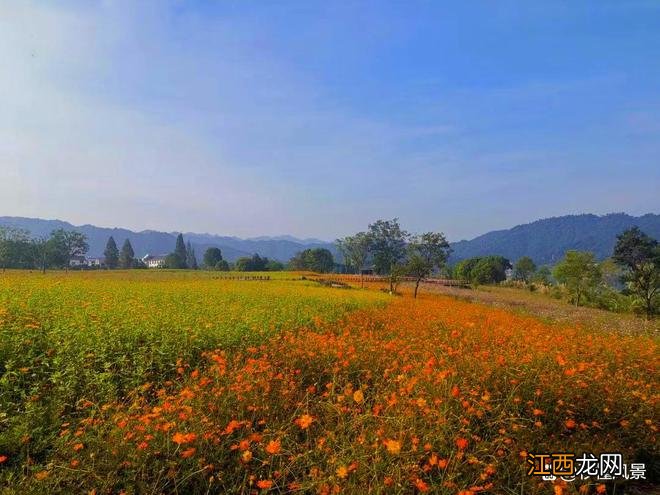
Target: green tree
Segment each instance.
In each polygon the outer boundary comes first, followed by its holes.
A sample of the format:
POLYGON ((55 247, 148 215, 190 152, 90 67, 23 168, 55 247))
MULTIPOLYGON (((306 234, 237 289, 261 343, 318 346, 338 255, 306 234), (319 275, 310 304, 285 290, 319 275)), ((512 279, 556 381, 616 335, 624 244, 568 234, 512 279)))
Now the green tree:
POLYGON ((217 262, 215 266, 215 270, 222 271, 229 271, 230 269, 229 263, 225 260, 221 260, 217 262))
POLYGON ((173 253, 178 259, 173 264, 177 266, 172 266, 169 268, 179 268, 184 269, 188 267, 187 262, 188 253, 186 247, 182 234, 178 234, 176 241, 175 249, 173 253))
POLYGON ((313 271, 319 273, 324 273, 331 272, 334 268, 334 260, 332 254, 329 250, 322 248, 311 248, 298 252, 289 262, 290 267, 295 270, 304 270, 313 271))
POLYGON ((404 264, 406 255, 406 243, 409 237, 408 233, 400 228, 397 217, 391 220, 379 220, 369 225, 368 234, 371 240, 371 244, 370 249, 373 256, 374 264, 377 273, 389 275, 390 292, 394 292, 394 286, 393 271, 395 267, 404 264))
POLYGON ((133 248, 129 239, 127 238, 124 243, 121 250, 119 257, 119 266, 124 269, 128 269, 133 268, 135 261, 135 254, 133 248))
POLYGON ((536 270, 536 266, 532 259, 527 256, 523 256, 515 263, 514 268, 514 275, 516 279, 528 283, 536 270))
POLYGON ((656 297, 660 283, 660 247, 657 240, 652 238, 643 232, 638 227, 634 227, 625 231, 618 236, 612 257, 614 261, 624 268, 625 272, 622 279, 630 292, 642 300, 647 318, 651 319, 656 309, 656 297))
POLYGON ((539 267, 533 275, 531 279, 533 282, 548 286, 551 285, 551 275, 552 277, 551 271, 549 267, 545 265, 539 267))
POLYGON ((118 267, 119 261, 119 251, 114 239, 111 235, 107 242, 106 247, 104 252, 105 264, 109 269, 114 269, 118 267))
POLYGON ((51 241, 54 252, 54 256, 59 264, 68 270, 72 258, 78 256, 84 256, 89 248, 85 235, 75 231, 69 231, 62 229, 56 229, 51 234, 51 241))
POLYGON ((555 278, 559 283, 564 284, 570 295, 573 303, 578 307, 582 299, 600 284, 602 277, 599 265, 594 257, 593 253, 573 250, 566 251, 565 257, 555 266, 553 273, 555 278))
POLYGON ((265 270, 268 271, 280 271, 284 270, 284 264, 276 260, 270 260, 266 263, 265 270))
POLYGON ((6 268, 14 267, 19 268, 28 267, 32 260, 30 250, 31 245, 28 232, 21 229, 10 227, 4 227, 0 226, 0 267, 4 272, 6 268))
POLYGON ((261 271, 266 271, 266 267, 269 261, 266 257, 261 257, 256 253, 251 257, 242 257, 237 260, 234 268, 238 271, 248 272, 261 271))
POLYGON ((420 236, 413 237, 408 245, 408 253, 407 274, 415 278, 414 298, 416 298, 421 280, 431 275, 434 270, 439 269, 444 266, 449 256, 451 249, 443 233, 426 232, 420 236))
POLYGON ((181 260, 180 256, 173 252, 168 254, 163 261, 163 268, 172 269, 185 269, 186 267, 185 260, 181 260))
POLYGON ((362 270, 367 262, 369 256, 371 244, 371 238, 366 232, 360 232, 352 236, 349 236, 336 240, 336 244, 344 259, 344 262, 347 267, 352 269, 361 274, 361 285, 364 286, 362 270))
POLYGON ((203 264, 206 269, 216 269, 219 262, 223 261, 222 253, 220 248, 215 247, 211 247, 206 250, 203 257, 203 264))
POLYGON ((454 266, 453 275, 454 278, 459 280, 466 281, 472 281, 472 271, 476 265, 481 259, 481 257, 474 257, 463 260, 459 262, 454 266))
POLYGON ((186 261, 187 267, 194 270, 198 270, 198 265, 194 248, 193 249, 192 245, 189 240, 186 246, 186 261))
POLYGON ((512 267, 509 260, 501 256, 484 256, 486 257, 481 257, 473 267, 470 274, 471 278, 469 279, 475 284, 492 284, 501 282, 506 279, 506 270, 512 267))

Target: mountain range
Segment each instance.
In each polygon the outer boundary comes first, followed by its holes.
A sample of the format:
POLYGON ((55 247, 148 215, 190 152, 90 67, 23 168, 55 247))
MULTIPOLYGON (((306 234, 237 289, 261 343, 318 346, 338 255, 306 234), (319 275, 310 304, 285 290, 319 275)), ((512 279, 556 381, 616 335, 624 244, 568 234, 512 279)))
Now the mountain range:
MULTIPOLYGON (((458 261, 469 257, 496 254, 514 261, 523 256, 529 256, 538 264, 554 264, 570 249, 592 251, 600 260, 610 256, 619 233, 635 225, 654 238, 660 238, 660 215, 651 214, 635 217, 620 212, 601 216, 590 214, 570 215, 544 219, 504 230, 492 231, 472 239, 451 243, 453 251, 450 261, 458 261)), ((29 231, 33 237, 47 236, 52 230, 60 228, 82 232, 87 236, 90 248, 88 256, 101 257, 108 237, 112 235, 120 247, 126 238, 130 239, 136 255, 142 256, 146 254, 161 255, 173 251, 177 233, 171 233, 148 230, 137 232, 119 228, 106 228, 89 225, 75 226, 65 221, 6 216, 0 218, 0 226, 13 226, 29 231)), ((300 250, 318 247, 327 248, 338 258, 336 245, 317 239, 300 239, 287 235, 272 237, 263 236, 247 239, 209 234, 184 233, 184 239, 191 242, 200 260, 204 251, 210 247, 220 247, 225 259, 233 261, 242 256, 249 256, 255 253, 273 259, 286 262, 300 250)))

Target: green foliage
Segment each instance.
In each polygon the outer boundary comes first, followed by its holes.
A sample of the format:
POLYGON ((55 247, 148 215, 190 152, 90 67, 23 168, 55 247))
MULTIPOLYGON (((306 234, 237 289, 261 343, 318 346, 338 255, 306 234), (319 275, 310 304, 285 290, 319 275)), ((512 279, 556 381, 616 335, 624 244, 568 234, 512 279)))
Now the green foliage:
POLYGON ((285 269, 285 265, 282 263, 276 260, 269 260, 266 264, 266 268, 265 266, 266 271, 282 271, 285 269))
POLYGON ((31 268, 35 265, 36 255, 33 244, 29 238, 29 233, 25 230, 9 227, 0 227, 0 269, 13 268, 31 268))
POLYGON ((366 232, 360 232, 352 236, 349 236, 336 240, 336 244, 344 259, 344 263, 349 270, 358 273, 363 269, 369 256, 371 244, 371 238, 366 232))
POLYGON ((406 256, 406 245, 409 235, 406 231, 401 229, 397 218, 390 220, 379 220, 369 225, 369 229, 368 234, 371 241, 370 248, 373 256, 375 271, 380 274, 389 274, 396 265, 402 264, 406 256))
POLYGON ((236 271, 247 272, 262 271, 266 271, 266 268, 269 261, 267 257, 261 257, 256 253, 251 257, 242 257, 237 260, 234 267, 236 271))
POLYGON ((135 254, 132 246, 128 237, 124 242, 120 253, 119 260, 119 266, 124 269, 128 269, 133 268, 135 260, 135 254))
POLYGON ((439 269, 445 265, 451 251, 449 244, 442 233, 427 232, 419 236, 413 237, 408 245, 408 261, 406 267, 407 274, 415 278, 416 282, 414 292, 414 297, 416 298, 420 282, 424 278, 428 277, 434 270, 439 269))
POLYGON ((229 271, 230 269, 229 263, 225 260, 221 260, 216 263, 216 264, 214 268, 219 271, 229 271))
POLYGON ((198 269, 198 265, 196 257, 195 251, 189 240, 186 246, 186 261, 187 267, 194 270, 198 269))
POLYGON ((552 276, 551 271, 549 267, 544 265, 540 267, 536 271, 531 277, 531 281, 537 284, 541 284, 547 286, 552 285, 552 276))
POLYGON ((322 248, 311 248, 299 252, 289 261, 289 267, 294 270, 312 271, 320 273, 326 273, 331 272, 334 268, 334 260, 332 254, 329 250, 322 248))
POLYGON ((515 263, 514 268, 514 275, 516 279, 528 283, 536 270, 536 266, 532 259, 527 256, 523 256, 515 263))
POLYGON ((565 286, 570 296, 572 301, 576 306, 580 305, 582 299, 594 291, 598 286, 602 280, 602 275, 593 253, 571 250, 566 253, 564 259, 556 265, 553 274, 557 281, 565 286))
POLYGON ((211 247, 206 250, 203 257, 203 264, 204 268, 209 269, 216 269, 217 265, 223 260, 221 249, 215 247, 211 247))
POLYGON ((657 310, 658 304, 658 290, 660 286, 660 246, 657 240, 648 236, 637 227, 634 227, 625 231, 617 237, 617 241, 612 258, 617 263, 625 270, 622 278, 629 292, 640 299, 647 317, 651 318, 657 310))
POLYGON ((84 234, 78 232, 61 229, 57 229, 52 232, 49 240, 51 247, 52 264, 68 269, 71 259, 77 256, 84 256, 89 248, 84 234))
POLYGON ((119 264, 119 251, 114 239, 111 235, 107 242, 106 247, 104 252, 105 264, 108 268, 113 269, 117 268, 119 264))
POLYGON ((502 282, 506 279, 506 270, 512 267, 509 260, 501 256, 486 256, 472 258, 459 262, 454 269, 454 277, 461 280, 465 280, 475 284, 490 284, 502 282))

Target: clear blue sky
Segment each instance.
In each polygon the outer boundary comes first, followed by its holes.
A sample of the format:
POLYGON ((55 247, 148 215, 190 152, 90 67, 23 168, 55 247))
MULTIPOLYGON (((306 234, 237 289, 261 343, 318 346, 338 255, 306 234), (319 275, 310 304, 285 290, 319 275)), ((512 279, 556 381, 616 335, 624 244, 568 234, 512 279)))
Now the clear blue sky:
POLYGON ((624 211, 634 214, 660 211, 660 1, 652 0, 446 2, 434 1, 275 1, 119 1, 89 2, 3 0, 0 9, 0 215, 38 216, 106 226, 207 232, 244 236, 290 234, 328 239, 363 229, 374 219, 398 216, 409 231, 442 230, 453 241, 540 218, 571 213, 624 211))

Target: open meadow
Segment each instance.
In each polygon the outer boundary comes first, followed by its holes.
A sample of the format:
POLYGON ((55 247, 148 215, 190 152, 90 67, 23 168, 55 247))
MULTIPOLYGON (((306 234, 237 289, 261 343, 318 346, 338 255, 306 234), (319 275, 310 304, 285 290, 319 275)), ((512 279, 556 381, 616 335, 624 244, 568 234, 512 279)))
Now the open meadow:
POLYGON ((653 332, 620 332, 594 325, 541 319, 533 315, 425 291, 415 300, 407 292, 398 298, 374 289, 324 287, 295 273, 282 273, 267 281, 226 280, 217 272, 132 271, 0 273, 0 494, 45 493, 431 493, 448 494, 493 493, 527 494, 646 493, 658 482, 658 341, 653 332), (626 463, 646 463, 646 481, 545 480, 527 475, 526 455, 531 452, 622 453, 626 463))

